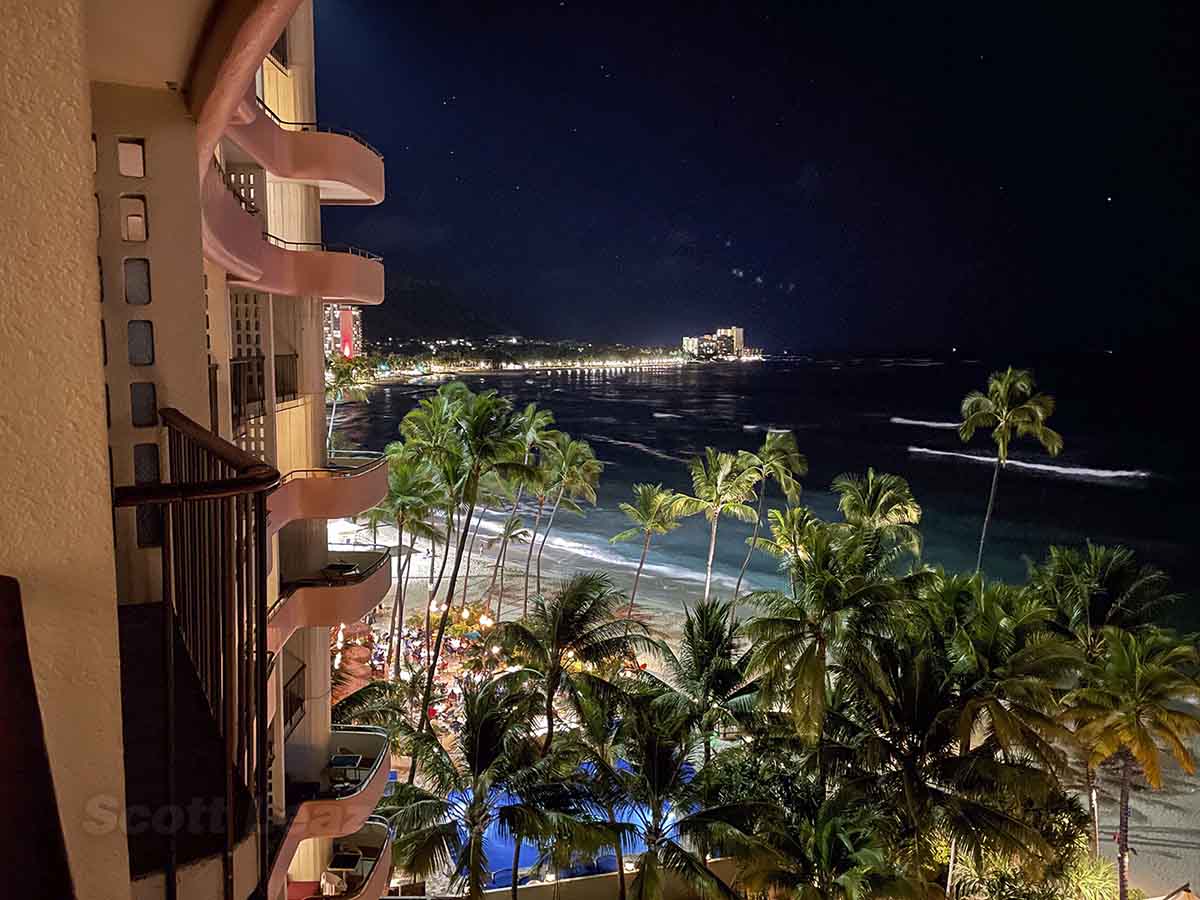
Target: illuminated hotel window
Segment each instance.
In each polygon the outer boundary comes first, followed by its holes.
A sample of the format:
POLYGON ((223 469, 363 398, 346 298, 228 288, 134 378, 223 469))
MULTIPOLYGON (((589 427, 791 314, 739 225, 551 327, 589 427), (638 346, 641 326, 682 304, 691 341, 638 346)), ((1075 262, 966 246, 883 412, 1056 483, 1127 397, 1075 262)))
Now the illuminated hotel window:
POLYGON ((118 171, 123 176, 140 178, 145 176, 145 152, 144 141, 140 139, 120 139, 118 143, 118 171))

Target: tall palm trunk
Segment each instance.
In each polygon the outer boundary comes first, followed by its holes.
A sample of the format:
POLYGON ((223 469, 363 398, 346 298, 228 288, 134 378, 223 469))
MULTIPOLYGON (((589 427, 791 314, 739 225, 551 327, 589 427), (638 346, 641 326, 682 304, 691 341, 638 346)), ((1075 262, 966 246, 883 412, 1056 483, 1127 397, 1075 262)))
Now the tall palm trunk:
POLYGON ((530 543, 525 566, 524 587, 524 598, 523 615, 527 614, 528 610, 529 590, 529 580, 533 551, 544 506, 545 499, 545 495, 539 495, 538 506, 533 529, 530 539, 530 543))
POLYGON ((512 862, 511 896, 511 900, 518 900, 518 879, 519 857, 522 844, 522 838, 515 833, 513 834, 514 848, 512 862))
MULTIPOLYGON (((511 512, 503 531, 499 550, 497 554, 497 560, 503 556, 507 547, 514 523, 519 519, 519 505, 523 496, 524 484, 523 479, 519 484, 512 506, 511 512)), ((528 466, 531 452, 527 449, 523 458, 523 464, 528 466)))
POLYGON ((1121 777, 1118 843, 1118 874, 1119 900, 1128 900, 1129 886, 1129 806, 1130 788, 1132 776, 1132 760, 1126 753, 1122 762, 1121 777))
POLYGON ((1091 854, 1093 859, 1098 859, 1100 854, 1099 821, 1098 792, 1095 769, 1090 764, 1085 766, 1085 776, 1091 822, 1091 854))
POLYGON ((709 599, 711 586, 713 564, 714 560, 719 516, 719 510, 712 520, 710 540, 706 565, 706 572, 704 593, 703 598, 705 602, 709 599))
MULTIPOLYGON (((423 695, 419 733, 423 732, 429 724, 429 705, 438 662, 451 607, 456 581, 463 558, 469 529, 463 526, 460 531, 455 553, 455 559, 449 582, 447 598, 442 610, 436 638, 431 656, 423 695)), ((408 778, 408 784, 414 783, 417 766, 417 758, 413 757, 408 778)), ((470 501, 464 521, 469 523, 475 511, 475 496, 470 501)))
MULTIPOLYGON (((389 629, 389 650, 385 668, 385 677, 388 672, 392 672, 394 677, 398 676, 399 669, 400 655, 397 651, 399 629, 402 619, 404 573, 411 559, 405 558, 398 574, 396 596, 393 601, 393 606, 389 629)), ((402 517, 398 517, 396 522, 398 533, 397 548, 403 548, 404 523, 402 517)))
POLYGON ((502 619, 502 612, 505 595, 505 571, 508 548, 504 547, 503 551, 500 558, 499 585, 499 593, 497 601, 497 610, 496 621, 498 625, 502 619))
POLYGON ((548 520, 547 527, 539 545, 536 562, 536 583, 537 591, 540 595, 542 590, 540 577, 542 553, 553 525, 556 514, 565 493, 565 484, 560 490, 553 505, 551 514, 548 520))
POLYGON ((765 480, 759 494, 757 512, 753 531, 747 553, 740 569, 733 596, 735 603, 740 594, 740 587, 749 564, 760 531, 765 495, 765 480))
MULTIPOLYGON (((614 845, 616 860, 618 883, 618 896, 617 900, 626 900, 626 882, 624 866, 623 850, 619 836, 614 845)), ((618 824, 614 810, 611 807, 606 809, 609 823, 614 827, 618 824)))
POLYGON ((637 592, 641 575, 647 556, 651 538, 651 533, 648 529, 645 533, 644 542, 639 564, 636 570, 627 610, 627 618, 631 618, 633 613, 634 606, 634 602, 637 592))
POLYGON ((976 572, 981 571, 982 559, 988 527, 993 510, 997 487, 998 477, 1001 467, 1001 462, 998 456, 994 469, 988 501, 982 528, 978 551, 976 572))
POLYGON ((469 582, 473 553, 484 513, 489 509, 486 505, 479 511, 469 546, 467 556, 466 565, 466 569, 464 577, 461 608, 465 609, 468 597, 469 582))
POLYGON ((453 512, 449 511, 447 515, 447 529, 446 533, 447 549, 443 556, 441 567, 438 573, 436 581, 433 581, 433 558, 431 558, 430 576, 431 586, 426 606, 425 649, 425 658, 428 663, 431 650, 430 646, 432 626, 430 609, 434 605, 437 593, 440 589, 449 557, 449 547, 454 528, 453 512))

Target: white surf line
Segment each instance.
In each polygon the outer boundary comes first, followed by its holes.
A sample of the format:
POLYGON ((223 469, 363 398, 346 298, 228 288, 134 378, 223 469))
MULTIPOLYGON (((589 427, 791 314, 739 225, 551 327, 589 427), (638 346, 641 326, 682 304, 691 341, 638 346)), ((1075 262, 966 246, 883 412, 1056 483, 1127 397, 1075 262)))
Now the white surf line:
POLYGON ((941 422, 935 421, 917 420, 900 417, 890 417, 889 422, 893 424, 906 425, 942 429, 958 429, 960 424, 956 422, 941 422))
MULTIPOLYGON (((1153 473, 1145 470, 1117 470, 1060 466, 1049 464, 1019 461, 1010 459, 1006 465, 1012 467, 1086 478, 1115 479, 1142 479, 1151 477, 1153 473)), ((916 454, 959 458, 978 463, 995 464, 995 457, 909 446, 908 452, 916 454)))

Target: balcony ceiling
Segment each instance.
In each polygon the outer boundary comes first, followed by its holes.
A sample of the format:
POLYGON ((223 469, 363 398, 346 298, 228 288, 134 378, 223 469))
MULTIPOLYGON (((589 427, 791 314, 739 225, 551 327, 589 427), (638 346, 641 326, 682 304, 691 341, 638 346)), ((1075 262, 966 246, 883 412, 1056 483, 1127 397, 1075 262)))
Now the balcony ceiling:
POLYGON ((90 0, 87 4, 87 41, 89 80, 161 88, 171 85, 184 85, 199 41, 213 6, 212 0, 90 0))

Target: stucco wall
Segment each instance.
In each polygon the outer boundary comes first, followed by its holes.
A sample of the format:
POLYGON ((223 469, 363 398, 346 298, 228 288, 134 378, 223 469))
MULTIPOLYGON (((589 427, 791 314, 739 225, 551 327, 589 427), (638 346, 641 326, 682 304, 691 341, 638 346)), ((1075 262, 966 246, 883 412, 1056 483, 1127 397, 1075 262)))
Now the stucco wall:
POLYGON ((20 580, 35 677, 73 878, 80 895, 103 900, 129 898, 127 845, 115 822, 89 813, 89 802, 115 809, 124 796, 114 563, 101 353, 89 91, 84 60, 84 5, 82 0, 30 0, 5 6, 0 22, 0 172, 0 325, 0 352, 6 380, 0 411, 0 569, 20 580))

